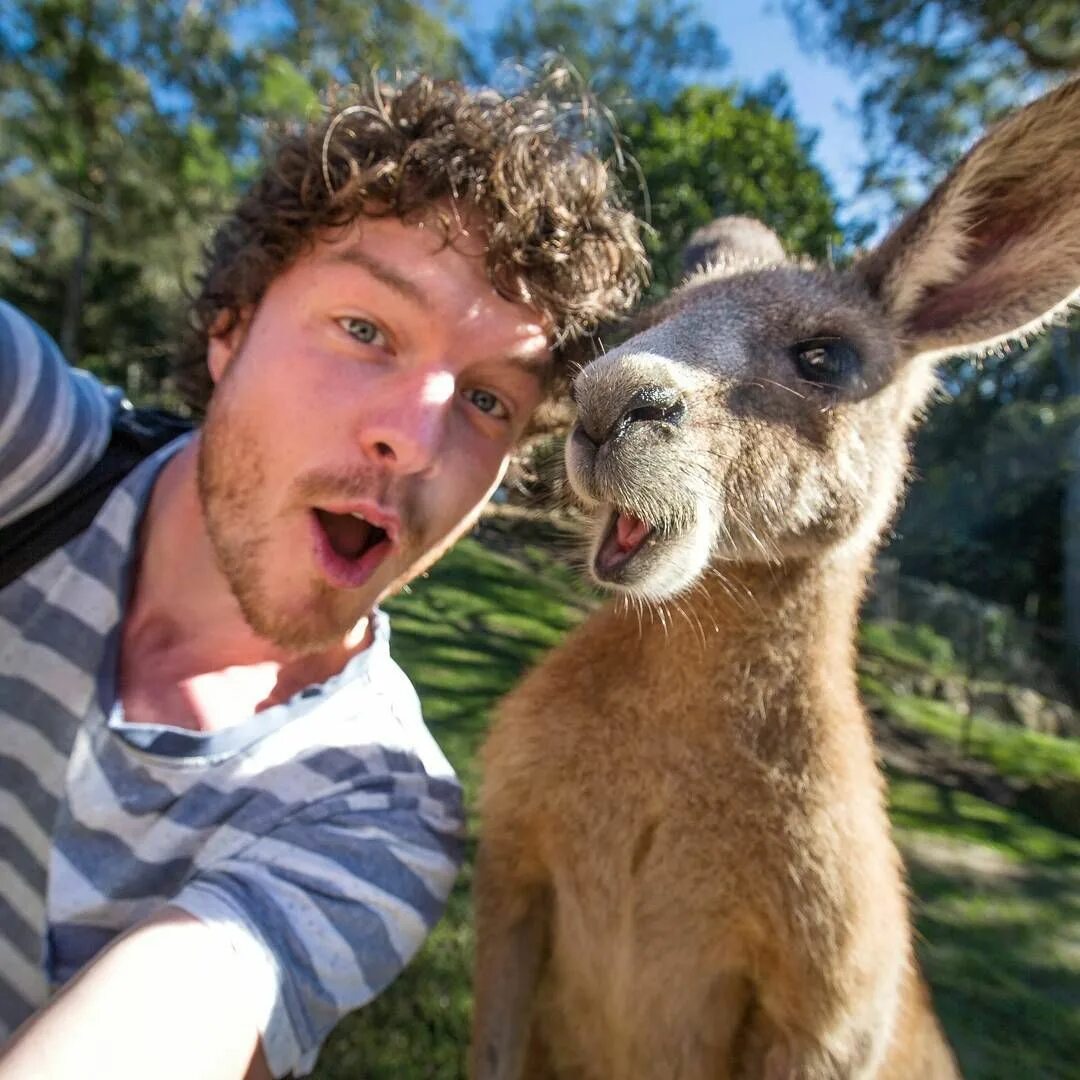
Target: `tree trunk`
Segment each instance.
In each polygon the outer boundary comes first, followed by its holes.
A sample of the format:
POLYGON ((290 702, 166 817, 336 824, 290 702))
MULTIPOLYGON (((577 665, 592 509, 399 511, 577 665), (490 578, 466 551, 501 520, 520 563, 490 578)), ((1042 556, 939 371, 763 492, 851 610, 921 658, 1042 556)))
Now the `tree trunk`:
POLYGON ((60 338, 60 346, 66 360, 71 364, 77 364, 81 356, 79 348, 79 331, 81 326, 86 274, 89 263, 93 231, 92 213, 86 208, 80 208, 76 211, 79 216, 79 248, 71 268, 67 282, 60 338))
MULTIPOLYGON (((1068 437, 1062 529, 1063 605, 1064 614, 1063 639, 1064 672, 1076 697, 1080 701, 1080 419, 1075 419, 1068 437)), ((1080 327, 1057 326, 1052 329, 1052 348, 1067 399, 1080 397, 1080 327)))

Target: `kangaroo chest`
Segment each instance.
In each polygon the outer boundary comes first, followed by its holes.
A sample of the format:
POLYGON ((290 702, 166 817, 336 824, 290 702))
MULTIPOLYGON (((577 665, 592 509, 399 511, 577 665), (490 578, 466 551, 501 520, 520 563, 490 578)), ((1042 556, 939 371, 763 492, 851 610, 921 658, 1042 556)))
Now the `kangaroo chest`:
POLYGON ((590 1046, 589 1055, 604 1062, 597 1077, 641 1077, 643 1061, 682 1063, 680 1076, 713 1076, 708 1064, 719 1051, 709 1044, 720 1016, 738 1016, 739 1004, 721 1006, 719 998, 733 991, 725 973, 747 969, 743 913, 759 892, 748 868, 779 861, 763 851, 784 833, 771 821, 753 781, 741 780, 730 750, 719 739, 701 746, 665 739, 648 753, 637 753, 625 745, 573 772, 568 762, 544 776, 547 807, 540 841, 552 888, 550 955, 543 1013, 554 1047, 590 1046))
POLYGON ((708 738, 689 740, 672 735, 653 740, 653 744, 612 743, 603 754, 560 755, 532 779, 542 784, 541 850, 552 880, 561 931, 578 946, 625 955, 641 942, 665 942, 673 952, 702 940, 705 924, 713 937, 727 915, 750 900, 750 890, 764 867, 783 862, 779 848, 790 834, 784 823, 793 809, 790 778, 768 769, 718 730, 708 738))

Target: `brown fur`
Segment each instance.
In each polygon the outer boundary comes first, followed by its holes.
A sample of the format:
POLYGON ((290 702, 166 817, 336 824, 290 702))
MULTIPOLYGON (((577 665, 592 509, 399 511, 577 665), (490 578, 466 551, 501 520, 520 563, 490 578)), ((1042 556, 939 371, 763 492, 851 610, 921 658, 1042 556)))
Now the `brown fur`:
POLYGON ((857 614, 874 550, 903 484, 908 429, 933 380, 929 353, 961 344, 977 347, 1042 319, 1080 286, 1080 82, 1073 82, 1018 114, 982 141, 919 211, 859 265, 843 275, 753 259, 690 279, 637 336, 581 372, 574 387, 580 417, 566 452, 571 486, 596 523, 590 558, 597 578, 626 598, 600 611, 529 675, 504 704, 484 751, 483 829, 476 884, 478 946, 472 1071, 476 1080, 757 1080, 946 1080, 959 1074, 915 965, 902 864, 891 840, 880 776, 853 669, 857 614), (793 358, 793 344, 822 336, 849 342, 862 360, 856 374, 833 388, 806 381, 793 358), (616 512, 655 526, 646 543, 623 564, 604 564, 616 512), (1055 184, 1032 181, 1051 158, 1055 184), (1005 206, 1016 217, 986 225, 1005 206))

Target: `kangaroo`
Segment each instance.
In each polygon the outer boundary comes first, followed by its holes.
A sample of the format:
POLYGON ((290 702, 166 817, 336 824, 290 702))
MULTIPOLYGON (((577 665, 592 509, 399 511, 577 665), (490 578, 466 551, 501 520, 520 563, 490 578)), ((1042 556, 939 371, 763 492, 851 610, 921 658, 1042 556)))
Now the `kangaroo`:
POLYGON ((771 246, 755 239, 748 264, 738 258, 739 227, 720 239, 721 258, 658 305, 631 339, 581 370, 572 388, 579 415, 565 449, 569 484, 593 525, 588 557, 593 578, 616 595, 527 676, 501 707, 483 754, 482 831, 475 881, 477 951, 471 1071, 476 1080, 673 1080, 877 1078, 935 1080, 960 1076, 916 966, 902 863, 891 837, 868 721, 857 695, 854 636, 872 555, 897 504, 908 462, 906 438, 934 380, 935 360, 962 350, 985 351, 1043 326, 1080 288, 1080 81, 1072 81, 1013 115, 977 143, 926 201, 873 250, 841 272, 761 257, 771 246))

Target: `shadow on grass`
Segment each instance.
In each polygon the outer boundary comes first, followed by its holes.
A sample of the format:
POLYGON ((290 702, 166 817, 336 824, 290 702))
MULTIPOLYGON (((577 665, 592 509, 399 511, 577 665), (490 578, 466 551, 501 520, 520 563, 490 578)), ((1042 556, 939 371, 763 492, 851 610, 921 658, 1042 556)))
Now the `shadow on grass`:
POLYGON ((1042 827, 1017 812, 917 780, 897 776, 891 785, 892 813, 908 862, 921 963, 933 988, 936 1006, 968 1080, 1061 1080, 1075 1076, 1080 1052, 1080 843, 1042 827))

